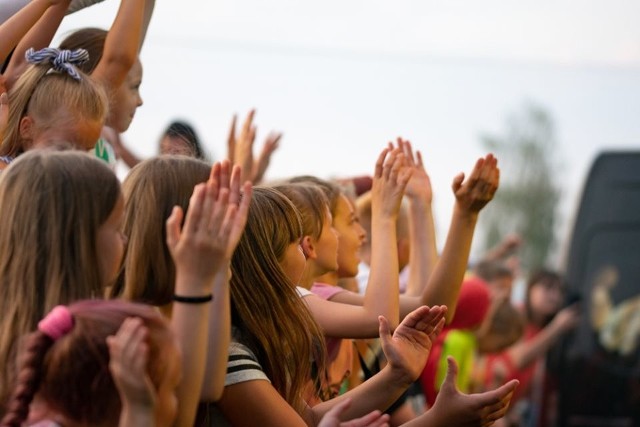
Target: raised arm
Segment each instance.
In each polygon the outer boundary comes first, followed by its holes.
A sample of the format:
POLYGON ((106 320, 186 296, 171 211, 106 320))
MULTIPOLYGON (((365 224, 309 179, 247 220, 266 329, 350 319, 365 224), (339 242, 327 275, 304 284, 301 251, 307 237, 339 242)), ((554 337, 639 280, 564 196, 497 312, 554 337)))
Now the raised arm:
POLYGON ((229 189, 229 204, 227 224, 228 234, 219 244, 225 244, 224 262, 214 281, 214 300, 211 306, 207 356, 204 381, 200 400, 207 402, 218 401, 223 393, 228 360, 228 349, 230 341, 230 325, 231 321, 229 283, 231 277, 230 260, 242 234, 247 218, 252 191, 251 183, 247 181, 243 185, 240 167, 232 167, 228 161, 223 161, 219 166, 213 165, 211 179, 218 182, 221 189, 229 189))
POLYGON ((497 160, 491 153, 483 158, 478 159, 472 172, 466 180, 463 172, 455 177, 452 187, 456 200, 448 235, 442 253, 421 297, 421 303, 426 305, 443 304, 449 307, 446 318, 449 323, 453 317, 461 285, 465 274, 474 232, 480 210, 492 199, 498 187, 499 181, 499 170, 497 166, 497 160))
MULTIPOLYGON (((29 10, 27 22, 31 23, 25 35, 24 32, 19 33, 20 37, 14 53, 5 72, 7 79, 7 87, 11 88, 28 65, 24 56, 27 49, 33 48, 37 51, 50 45, 52 39, 65 15, 70 0, 51 0, 44 2, 40 0, 35 0, 15 15, 12 19, 18 16, 23 12, 29 10), (48 4, 43 11, 44 4, 48 4), (40 16, 36 17, 39 10, 40 16), (37 22, 33 23, 34 18, 37 22)), ((26 21, 24 24, 16 25, 21 27, 23 31, 26 27, 26 21)), ((0 41, 4 44, 4 37, 0 37, 0 41)))
POLYGON ((372 243, 371 270, 368 287, 364 296, 354 295, 360 304, 353 304, 349 301, 340 301, 343 292, 328 301, 312 295, 303 298, 326 336, 341 338, 369 338, 376 337, 378 332, 378 316, 382 315, 387 318, 393 330, 397 325, 399 318, 398 294, 398 259, 396 247, 396 222, 405 187, 411 175, 411 170, 406 167, 404 155, 401 149, 385 148, 379 156, 376 163, 372 192, 372 243))
POLYGON ((432 202, 433 194, 430 179, 425 169, 420 151, 414 153, 410 142, 398 137, 398 145, 403 151, 413 172, 406 189, 406 195, 409 202, 409 237, 410 241, 409 278, 407 289, 405 294, 411 296, 421 295, 436 264, 438 259, 436 244, 435 228, 432 210, 432 202))
POLYGON ((183 212, 176 206, 167 222, 167 243, 176 267, 175 301, 172 312, 171 323, 182 351, 183 378, 178 389, 178 415, 176 425, 193 425, 197 406, 200 399, 206 362, 214 365, 208 372, 207 388, 215 394, 223 385, 226 369, 220 369, 220 359, 226 363, 230 334, 230 326, 228 280, 220 280, 220 274, 226 277, 229 266, 230 255, 237 242, 245 223, 251 189, 249 185, 244 186, 246 200, 240 201, 238 176, 230 188, 228 178, 220 178, 219 165, 214 165, 212 176, 206 184, 200 184, 195 187, 184 224, 181 228, 183 212), (213 352, 207 354, 210 323, 215 334, 216 346, 213 352), (215 298, 216 310, 207 303, 215 298), (213 296, 213 291, 220 293, 213 296))
POLYGON ((60 0, 33 0, 26 5, 6 21, 0 25, 0 63, 4 62, 11 52, 28 32, 38 21, 48 9, 50 7, 60 2, 60 0))
POLYGON ((103 53, 100 61, 91 75, 95 79, 104 84, 108 92, 116 90, 124 81, 129 71, 137 59, 142 39, 146 0, 122 0, 115 19, 106 37, 103 53))
POLYGON ((273 153, 278 149, 282 134, 277 132, 270 132, 257 159, 254 158, 253 149, 257 131, 256 127, 253 123, 253 119, 255 115, 255 109, 251 109, 247 115, 238 135, 236 137, 236 129, 237 115, 233 116, 227 140, 227 157, 233 165, 240 165, 243 175, 250 178, 255 185, 261 182, 268 167, 273 153))
MULTIPOLYGON (((451 224, 444 249, 433 271, 428 277, 428 281, 421 295, 417 296, 399 295, 400 318, 421 305, 436 305, 441 304, 450 307, 446 315, 447 322, 451 321, 455 312, 455 307, 466 268, 473 236, 479 212, 492 198, 498 186, 499 180, 499 170, 497 166, 497 160, 490 154, 478 160, 469 178, 465 182, 463 174, 458 175, 453 181, 453 189, 456 200, 451 224)), ((341 292, 332 297, 331 301, 347 304, 363 305, 363 296, 349 292, 341 292)), ((370 276, 368 287, 375 283, 370 276)))

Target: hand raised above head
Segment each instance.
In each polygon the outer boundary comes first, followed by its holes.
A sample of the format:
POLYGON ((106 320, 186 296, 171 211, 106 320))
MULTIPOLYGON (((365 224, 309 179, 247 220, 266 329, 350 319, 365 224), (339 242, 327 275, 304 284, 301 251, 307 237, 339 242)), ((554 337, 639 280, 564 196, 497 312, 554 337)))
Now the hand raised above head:
POLYGON ((412 174, 405 191, 408 198, 413 199, 420 198, 429 204, 432 202, 433 194, 430 179, 424 167, 422 156, 420 151, 417 150, 414 152, 410 141, 397 137, 397 147, 401 149, 405 157, 407 166, 412 170, 412 174))
POLYGON ((176 271, 191 277, 202 279, 205 283, 209 283, 215 275, 229 260, 240 238, 246 222, 252 190, 251 183, 247 181, 242 186, 240 167, 235 167, 231 172, 229 161, 213 164, 209 181, 196 185, 190 201, 184 225, 180 226, 184 214, 177 205, 167 221, 167 244, 176 265, 176 271))
POLYGON ((372 207, 373 213, 380 213, 386 216, 395 218, 398 214, 405 189, 413 171, 408 165, 404 154, 401 148, 395 148, 391 144, 381 152, 376 163, 371 193, 372 195, 372 207))
POLYGON ((247 115, 238 135, 236 135, 237 116, 233 116, 227 140, 227 157, 231 164, 240 166, 243 176, 256 184, 262 180, 270 162, 272 154, 278 149, 280 141, 282 137, 282 133, 272 132, 268 135, 258 158, 256 159, 253 152, 254 144, 256 137, 257 129, 253 122, 255 114, 255 109, 251 109, 247 115))
POLYGON ((383 351, 391 368, 396 372, 401 379, 409 384, 417 379, 424 367, 433 343, 443 327, 445 321, 444 317, 447 310, 447 306, 436 306, 432 307, 422 306, 407 315, 396 329, 392 336, 390 331, 388 321, 380 315, 380 335, 383 351))
POLYGON ((464 211, 471 213, 478 213, 493 197, 498 188, 499 184, 500 171, 497 165, 497 160, 491 153, 482 158, 478 159, 473 170, 466 180, 463 172, 454 178, 452 186, 457 206, 464 211))

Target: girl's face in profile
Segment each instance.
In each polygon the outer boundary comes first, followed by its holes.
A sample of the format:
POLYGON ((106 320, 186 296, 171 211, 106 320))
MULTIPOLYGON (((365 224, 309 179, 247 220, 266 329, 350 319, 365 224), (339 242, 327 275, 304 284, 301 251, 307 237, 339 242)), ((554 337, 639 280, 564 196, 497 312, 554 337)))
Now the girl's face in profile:
POLYGON ((319 268, 323 270, 323 274, 327 272, 335 272, 338 268, 338 247, 339 233, 333 228, 332 221, 332 217, 328 207, 326 207, 325 217, 322 226, 322 230, 320 236, 315 242, 316 252, 317 256, 315 262, 319 268))
POLYGON ((366 238, 366 232, 360 223, 353 205, 346 196, 342 194, 339 198, 336 206, 336 210, 333 219, 333 227, 338 233, 338 274, 340 278, 350 278, 357 276, 360 260, 359 251, 366 238))

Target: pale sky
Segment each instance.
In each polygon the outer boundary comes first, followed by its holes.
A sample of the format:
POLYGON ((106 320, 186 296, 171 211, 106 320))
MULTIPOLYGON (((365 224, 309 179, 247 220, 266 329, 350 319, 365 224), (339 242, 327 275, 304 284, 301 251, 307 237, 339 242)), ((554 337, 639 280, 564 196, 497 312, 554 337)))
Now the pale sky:
MULTIPOLYGON (((402 134, 423 152, 434 186, 436 215, 440 247, 444 241, 453 202, 449 182, 458 171, 468 171, 483 150, 479 143, 479 134, 503 130, 505 118, 530 100, 547 108, 556 120, 560 150, 554 154, 563 166, 562 173, 564 226, 560 237, 568 235, 574 209, 590 162, 602 149, 638 149, 640 140, 640 7, 639 1, 556 0, 426 1, 330 0, 319 2, 296 0, 189 0, 173 1, 159 0, 141 57, 145 73, 142 88, 144 102, 125 138, 135 152, 147 157, 155 152, 158 135, 174 116, 192 120, 216 158, 223 156, 224 142, 231 114, 257 107, 258 140, 271 128, 286 133, 269 171, 271 178, 310 173, 323 177, 369 173, 383 143, 402 134)), ((110 27, 119 2, 107 0, 101 4, 66 18, 60 32, 84 26, 110 27)))

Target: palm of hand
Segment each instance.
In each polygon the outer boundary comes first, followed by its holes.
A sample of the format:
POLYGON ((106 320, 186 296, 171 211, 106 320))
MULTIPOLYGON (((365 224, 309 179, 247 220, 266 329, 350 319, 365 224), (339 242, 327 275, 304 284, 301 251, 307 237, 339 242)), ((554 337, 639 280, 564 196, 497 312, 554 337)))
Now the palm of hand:
POLYGON ((485 205, 491 201, 499 185, 499 170, 497 166, 497 160, 492 154, 488 154, 485 158, 482 158, 477 161, 473 171, 464 183, 464 174, 458 175, 454 180, 452 187, 457 203, 463 210, 471 212, 478 213, 485 205))
POLYGON ((381 328, 382 346, 384 353, 391 368, 403 373, 409 381, 414 381, 422 371, 426 362, 433 343, 444 324, 444 314, 447 309, 443 306, 438 306, 431 308, 423 306, 408 315, 394 332, 393 337, 385 336, 381 328))

